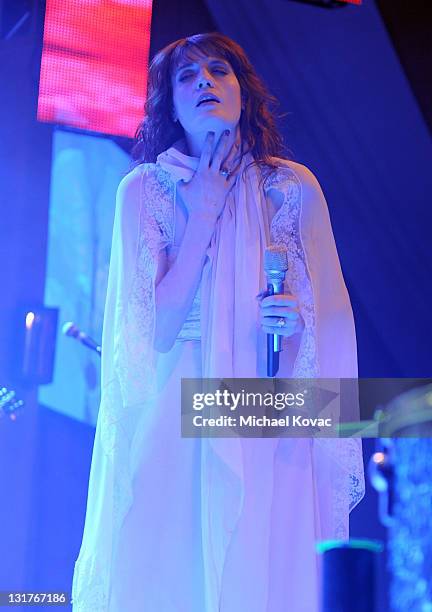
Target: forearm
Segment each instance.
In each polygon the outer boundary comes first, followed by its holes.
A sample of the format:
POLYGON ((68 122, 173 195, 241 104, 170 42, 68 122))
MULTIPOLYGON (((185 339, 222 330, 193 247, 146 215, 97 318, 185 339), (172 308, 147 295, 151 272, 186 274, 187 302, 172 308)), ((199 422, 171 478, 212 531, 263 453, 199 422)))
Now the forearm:
POLYGON ((156 350, 160 352, 166 352, 171 349, 190 309, 199 284, 208 246, 214 230, 214 224, 205 218, 192 218, 188 221, 178 255, 174 263, 156 287, 156 324, 154 345, 156 350))

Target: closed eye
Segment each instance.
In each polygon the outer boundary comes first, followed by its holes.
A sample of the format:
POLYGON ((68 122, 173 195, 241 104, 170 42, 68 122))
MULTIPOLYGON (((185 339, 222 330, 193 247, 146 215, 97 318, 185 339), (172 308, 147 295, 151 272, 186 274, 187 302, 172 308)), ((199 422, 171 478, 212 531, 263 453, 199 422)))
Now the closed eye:
POLYGON ((181 74, 178 80, 182 82, 186 80, 192 76, 193 74, 192 72, 189 72, 181 74))
MULTIPOLYGON (((178 79, 181 82, 185 81, 192 77, 194 73, 190 71, 186 71, 188 72, 181 73, 178 79)), ((214 73, 219 73, 217 74, 227 75, 228 71, 224 68, 220 67, 216 67, 212 69, 213 74, 214 73)))

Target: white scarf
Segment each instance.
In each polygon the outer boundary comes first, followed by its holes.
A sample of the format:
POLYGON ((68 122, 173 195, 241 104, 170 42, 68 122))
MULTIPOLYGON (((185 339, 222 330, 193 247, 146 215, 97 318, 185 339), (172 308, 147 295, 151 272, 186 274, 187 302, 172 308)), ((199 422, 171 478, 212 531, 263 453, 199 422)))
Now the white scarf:
MULTIPOLYGON (((235 185, 228 195, 225 207, 217 223, 216 228, 207 251, 207 259, 203 269, 201 289, 201 321, 203 378, 240 378, 265 376, 264 361, 265 336, 259 327, 259 308, 256 296, 264 288, 263 257, 269 238, 269 226, 264 193, 259 184, 260 176, 256 165, 246 168, 254 159, 247 153, 242 160, 235 185)), ((172 147, 158 156, 158 163, 169 172, 174 182, 191 179, 198 165, 198 158, 190 157, 172 147)))

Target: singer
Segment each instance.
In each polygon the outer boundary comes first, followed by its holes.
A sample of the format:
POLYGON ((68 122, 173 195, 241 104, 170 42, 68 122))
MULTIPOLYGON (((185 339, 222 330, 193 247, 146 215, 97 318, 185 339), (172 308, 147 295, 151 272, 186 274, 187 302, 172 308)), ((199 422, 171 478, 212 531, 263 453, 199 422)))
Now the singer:
POLYGON ((320 565, 314 551, 317 540, 348 537, 348 512, 361 498, 365 489, 359 440, 216 438, 189 439, 181 437, 180 386, 182 377, 266 377, 266 334, 282 336, 279 377, 357 377, 355 329, 349 297, 343 280, 326 203, 318 181, 309 169, 284 157, 281 137, 276 128, 273 99, 239 45, 224 35, 212 32, 178 40, 160 51, 151 62, 145 117, 137 133, 134 168, 122 181, 118 189, 102 347, 102 398, 95 438, 83 541, 73 577, 74 612, 318 612, 320 565), (285 246, 288 262, 283 293, 260 298, 267 285, 263 265, 265 249, 271 245, 285 246))

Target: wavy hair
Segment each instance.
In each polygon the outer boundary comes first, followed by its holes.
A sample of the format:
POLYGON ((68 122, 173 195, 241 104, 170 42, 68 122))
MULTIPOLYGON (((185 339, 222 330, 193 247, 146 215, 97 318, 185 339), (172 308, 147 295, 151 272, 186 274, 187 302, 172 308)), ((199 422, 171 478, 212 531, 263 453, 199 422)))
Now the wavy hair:
POLYGON ((249 151, 257 163, 273 167, 277 167, 272 157, 287 158, 281 135, 276 127, 277 117, 275 110, 278 105, 276 98, 270 94, 241 47, 230 38, 217 32, 195 35, 177 40, 164 48, 155 55, 150 65, 149 72, 147 98, 145 106, 145 116, 135 133, 135 144, 132 151, 132 157, 136 164, 143 162, 155 162, 158 155, 184 136, 184 131, 179 122, 174 122, 172 116, 173 100, 172 75, 185 58, 189 59, 198 52, 203 55, 219 57, 229 62, 239 82, 244 106, 240 119, 240 130, 243 152, 249 151))

